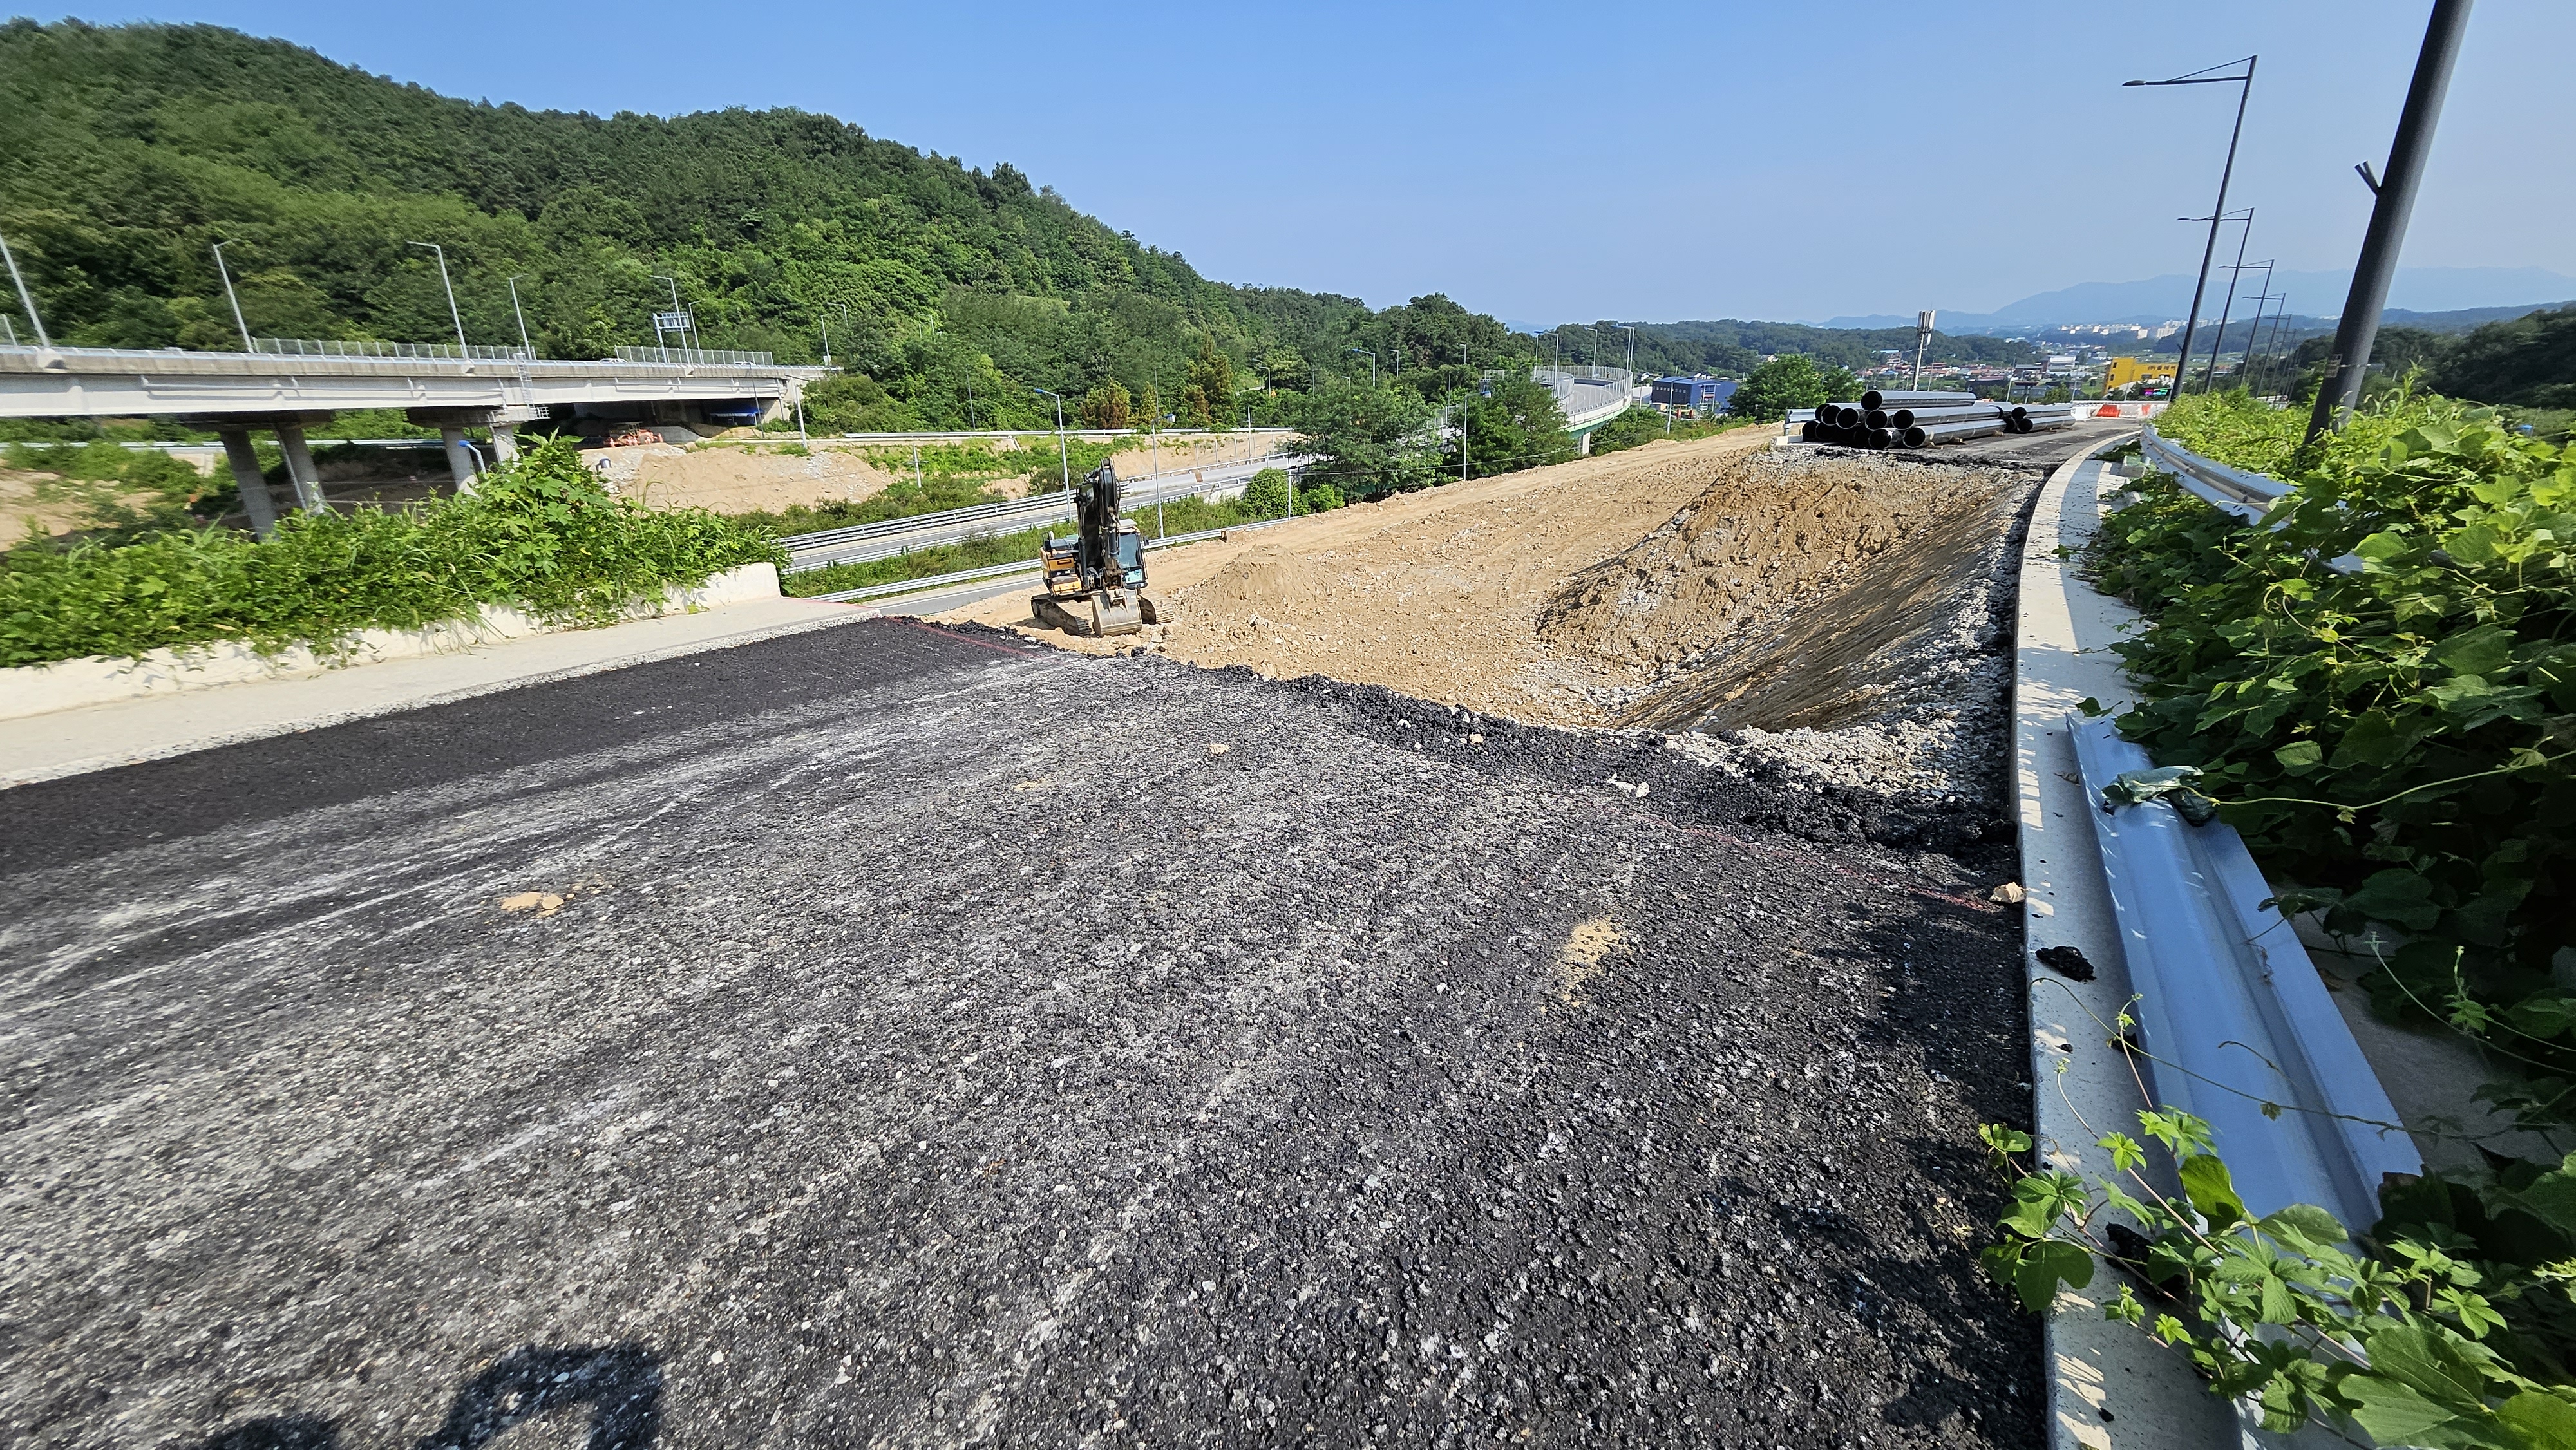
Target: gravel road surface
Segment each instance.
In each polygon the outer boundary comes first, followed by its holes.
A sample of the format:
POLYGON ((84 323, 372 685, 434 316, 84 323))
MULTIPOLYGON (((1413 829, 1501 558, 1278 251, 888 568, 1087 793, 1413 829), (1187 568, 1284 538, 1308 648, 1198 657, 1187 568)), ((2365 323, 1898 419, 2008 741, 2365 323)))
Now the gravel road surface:
POLYGON ((2037 1331, 1979 1280, 1972 1253, 1997 1204, 1972 1125, 2026 1114, 2017 933, 1984 894, 2008 869, 2001 823, 1897 821, 1867 801, 1712 775, 1650 737, 1572 734, 1469 719, 1367 688, 1036 649, 1006 637, 887 618, 1 794, 0 1439, 19 1446, 416 1447, 514 1445, 1241 1445, 2028 1446, 2039 1440, 2037 1331), (1894 842, 1980 839, 1941 856, 1894 842))

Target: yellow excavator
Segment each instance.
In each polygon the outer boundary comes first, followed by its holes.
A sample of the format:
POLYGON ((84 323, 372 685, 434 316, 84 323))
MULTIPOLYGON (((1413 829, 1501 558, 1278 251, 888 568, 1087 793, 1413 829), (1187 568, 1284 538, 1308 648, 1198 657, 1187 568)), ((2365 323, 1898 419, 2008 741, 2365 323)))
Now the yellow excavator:
POLYGON ((1103 637, 1135 633, 1158 620, 1154 603, 1145 597, 1146 575, 1142 537, 1135 524, 1120 514, 1118 481, 1112 463, 1105 462, 1074 487, 1077 533, 1070 537, 1045 536, 1040 547, 1045 591, 1032 597, 1031 612, 1037 623, 1075 634, 1103 637))

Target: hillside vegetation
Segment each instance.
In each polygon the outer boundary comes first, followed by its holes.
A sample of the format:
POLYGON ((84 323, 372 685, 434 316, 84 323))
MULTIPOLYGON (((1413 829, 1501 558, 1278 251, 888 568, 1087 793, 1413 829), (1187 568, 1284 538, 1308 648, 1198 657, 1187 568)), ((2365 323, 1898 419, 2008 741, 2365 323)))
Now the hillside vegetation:
POLYGON ((90 346, 238 348, 238 334, 209 248, 224 241, 250 329, 261 336, 446 341, 454 332, 429 242, 444 246, 468 337, 484 344, 517 340, 507 278, 514 275, 539 355, 583 358, 654 341, 649 314, 669 307, 672 275, 708 346, 769 350, 787 361, 820 362, 827 325, 834 358, 856 374, 816 400, 823 427, 1031 426, 1053 417, 1036 386, 1142 419, 1150 410, 1218 424, 1279 411, 1272 393, 1368 368, 1348 347, 1375 350, 1381 375, 1425 397, 1450 390, 1516 351, 1502 324, 1434 295, 1378 312, 1354 297, 1211 282, 1182 260, 1086 216, 1006 163, 978 170, 825 116, 787 110, 598 117, 457 100, 334 63, 308 50, 211 26, 38 24, 21 18, 0 28, 0 218, 58 341, 90 346))

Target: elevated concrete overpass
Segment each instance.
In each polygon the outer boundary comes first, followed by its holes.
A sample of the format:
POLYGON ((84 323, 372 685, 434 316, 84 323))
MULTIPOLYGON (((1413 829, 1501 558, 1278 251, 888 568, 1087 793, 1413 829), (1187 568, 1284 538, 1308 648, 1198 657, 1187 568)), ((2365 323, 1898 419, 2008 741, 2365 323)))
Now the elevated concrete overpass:
POLYGON ((1589 453, 1591 431, 1630 409, 1634 395, 1634 376, 1628 370, 1607 368, 1541 368, 1534 370, 1534 378, 1551 389, 1581 452, 1589 453))
POLYGON ((616 357, 592 361, 539 360, 505 348, 262 340, 259 351, 233 353, 0 346, 0 419, 171 416, 219 434, 254 528, 265 535, 277 516, 249 441, 252 428, 270 429, 278 439, 300 507, 321 509, 319 482, 303 430, 346 410, 401 409, 415 425, 439 428, 457 486, 470 491, 479 468, 465 429, 489 428, 498 459, 515 457, 514 429, 522 423, 590 417, 644 423, 715 425, 758 421, 794 398, 826 369, 778 365, 767 354, 655 348, 620 349, 616 357))

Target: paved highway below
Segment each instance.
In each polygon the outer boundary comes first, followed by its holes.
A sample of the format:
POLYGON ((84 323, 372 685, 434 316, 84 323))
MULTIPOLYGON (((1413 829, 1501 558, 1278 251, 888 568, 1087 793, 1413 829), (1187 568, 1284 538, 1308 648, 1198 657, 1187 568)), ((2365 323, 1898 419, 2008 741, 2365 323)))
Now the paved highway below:
POLYGON ((1950 822, 1989 842, 1946 857, 1878 843, 1922 838, 1866 800, 1711 776, 1650 737, 1571 734, 1466 718, 1364 688, 1065 653, 885 618, 6 792, 0 847, 0 1213, 0 1422, 11 1445, 303 1450, 536 1444, 611 1446, 1224 1445, 2034 1446, 2040 1441, 2036 1327, 1979 1278, 1973 1254, 1999 1204, 1973 1126, 2027 1114, 2016 928, 1985 894, 2010 868, 2001 821, 1950 822))

